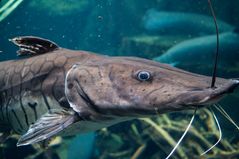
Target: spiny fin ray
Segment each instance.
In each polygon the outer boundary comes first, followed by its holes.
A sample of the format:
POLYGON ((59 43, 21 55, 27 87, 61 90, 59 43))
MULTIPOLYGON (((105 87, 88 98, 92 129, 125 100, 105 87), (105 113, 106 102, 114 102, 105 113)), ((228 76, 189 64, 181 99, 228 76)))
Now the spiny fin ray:
POLYGON ((24 56, 28 55, 33 56, 42 54, 47 53, 53 51, 60 48, 59 47, 59 46, 53 42, 46 39, 41 38, 32 36, 19 36, 21 37, 16 37, 12 39, 8 39, 20 48, 17 52, 17 55, 20 56, 24 56))

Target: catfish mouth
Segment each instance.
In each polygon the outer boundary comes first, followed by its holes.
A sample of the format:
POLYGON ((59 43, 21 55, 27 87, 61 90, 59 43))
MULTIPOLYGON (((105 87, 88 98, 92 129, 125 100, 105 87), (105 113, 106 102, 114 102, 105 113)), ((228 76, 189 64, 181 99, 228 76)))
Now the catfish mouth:
POLYGON ((233 80, 228 80, 225 84, 218 87, 210 88, 202 89, 204 90, 189 91, 180 95, 182 98, 180 105, 188 106, 193 107, 203 107, 205 106, 214 104, 220 101, 224 96, 233 92, 238 85, 239 87, 239 80, 237 79, 233 80))

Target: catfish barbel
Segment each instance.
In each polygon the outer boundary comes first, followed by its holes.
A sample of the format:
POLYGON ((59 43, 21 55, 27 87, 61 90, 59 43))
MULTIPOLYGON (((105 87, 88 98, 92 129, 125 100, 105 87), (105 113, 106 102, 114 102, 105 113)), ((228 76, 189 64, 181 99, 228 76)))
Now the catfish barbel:
POLYGON ((18 142, 17 146, 32 144, 52 137, 58 135, 70 135, 97 130, 120 122, 141 117, 150 117, 159 114, 207 106, 217 102, 225 95, 232 92, 239 84, 239 80, 235 79, 227 79, 217 78, 216 87, 210 88, 211 77, 196 74, 188 72, 163 64, 149 60, 132 57, 112 57, 99 55, 84 51, 75 51, 62 48, 53 42, 41 38, 29 36, 13 38, 11 41, 20 47, 18 55, 27 57, 23 59, 0 62, 0 123, 2 132, 13 131, 22 135, 18 142))

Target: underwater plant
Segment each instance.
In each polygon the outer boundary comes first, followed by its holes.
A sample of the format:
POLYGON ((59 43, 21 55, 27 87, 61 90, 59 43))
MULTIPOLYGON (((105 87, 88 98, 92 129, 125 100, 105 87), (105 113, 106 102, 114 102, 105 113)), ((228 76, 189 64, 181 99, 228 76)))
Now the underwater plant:
MULTIPOLYGON (((181 134, 185 132, 185 127, 188 123, 188 118, 195 112, 191 111, 184 111, 186 112, 176 113, 164 114, 159 117, 150 119, 148 118, 144 118, 137 120, 125 125, 123 130, 119 131, 116 126, 101 130, 98 134, 96 145, 99 149, 100 154, 93 155, 102 159, 109 159, 126 158, 137 159, 144 158, 157 159, 166 158, 171 148, 175 146, 181 134)), ((211 147, 218 138, 220 138, 217 127, 217 123, 209 109, 201 109, 197 111, 194 123, 190 128, 188 132, 188 136, 185 137, 181 144, 176 150, 171 158, 182 159, 180 158, 187 159, 198 158, 207 148, 211 147)), ((230 158, 231 159, 239 157, 238 141, 235 136, 230 138, 225 138, 220 142, 219 146, 214 148, 209 152, 200 158, 220 159, 230 158)))

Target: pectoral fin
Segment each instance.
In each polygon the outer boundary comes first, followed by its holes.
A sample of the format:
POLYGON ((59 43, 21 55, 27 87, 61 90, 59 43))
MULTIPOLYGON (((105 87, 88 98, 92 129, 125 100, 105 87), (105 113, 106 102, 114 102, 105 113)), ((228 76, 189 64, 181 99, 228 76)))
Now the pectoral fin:
POLYGON ((29 129, 19 140, 17 144, 17 146, 21 146, 35 143, 49 138, 55 135, 73 123, 78 120, 77 116, 74 111, 58 110, 51 110, 53 111, 47 113, 44 115, 32 125, 31 125, 29 129))

